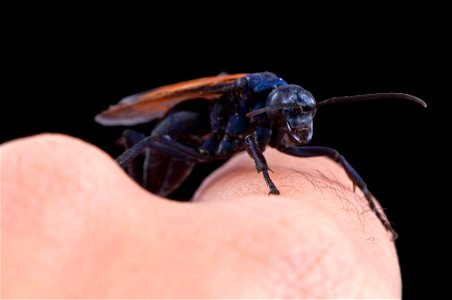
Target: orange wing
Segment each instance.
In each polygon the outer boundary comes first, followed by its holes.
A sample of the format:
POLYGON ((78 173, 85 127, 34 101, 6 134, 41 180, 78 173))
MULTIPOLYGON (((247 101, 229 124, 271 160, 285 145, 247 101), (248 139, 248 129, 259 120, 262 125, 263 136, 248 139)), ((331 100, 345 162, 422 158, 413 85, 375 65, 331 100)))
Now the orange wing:
POLYGON ((94 119, 99 123, 107 126, 124 125, 133 125, 148 122, 154 119, 162 117, 165 113, 175 105, 186 100, 200 98, 212 100, 216 99, 228 92, 234 87, 234 80, 247 76, 244 72, 240 74, 231 74, 208 77, 182 82, 161 87, 145 92, 127 97, 121 100, 118 104, 113 106, 97 115, 94 119))

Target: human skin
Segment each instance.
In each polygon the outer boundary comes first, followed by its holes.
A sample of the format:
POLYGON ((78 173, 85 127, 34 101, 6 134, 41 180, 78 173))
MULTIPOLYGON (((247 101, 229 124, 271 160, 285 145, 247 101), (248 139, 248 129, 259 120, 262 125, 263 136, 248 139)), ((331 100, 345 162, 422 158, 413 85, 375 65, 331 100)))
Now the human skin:
POLYGON ((94 146, 67 136, 46 134, 8 142, 1 147, 1 298, 401 298, 401 279, 396 251, 390 235, 368 208, 366 200, 358 189, 354 192, 352 184, 340 166, 325 158, 295 158, 267 148, 265 155, 272 170, 271 176, 281 192, 279 196, 270 195, 261 174, 257 174, 251 159, 244 153, 237 155, 207 179, 196 193, 194 201, 189 203, 169 201, 149 193, 132 181, 109 156, 94 146))

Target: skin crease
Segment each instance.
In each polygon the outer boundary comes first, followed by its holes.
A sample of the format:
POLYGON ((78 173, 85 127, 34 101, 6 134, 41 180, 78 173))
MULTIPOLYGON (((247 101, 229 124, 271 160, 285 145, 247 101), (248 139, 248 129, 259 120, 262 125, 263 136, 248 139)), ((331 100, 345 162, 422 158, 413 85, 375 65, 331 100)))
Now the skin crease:
POLYGON ((264 154, 274 173, 270 175, 282 193, 279 197, 270 195, 261 174, 257 174, 252 161, 245 153, 239 154, 204 181, 192 203, 180 203, 163 199, 146 192, 133 182, 108 155, 91 145, 67 136, 45 134, 4 143, 1 148, 1 259, 1 298, 288 298, 401 298, 401 278, 396 251, 390 235, 370 210, 360 191, 353 192, 352 184, 340 167, 325 158, 295 158, 268 148, 264 154))

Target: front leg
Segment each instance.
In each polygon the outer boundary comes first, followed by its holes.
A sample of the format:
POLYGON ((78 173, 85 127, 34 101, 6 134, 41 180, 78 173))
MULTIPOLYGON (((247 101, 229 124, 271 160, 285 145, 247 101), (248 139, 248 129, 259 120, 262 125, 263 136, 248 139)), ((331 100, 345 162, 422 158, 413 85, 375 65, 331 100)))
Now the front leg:
POLYGON ((372 195, 368 189, 366 184, 362 178, 352 166, 348 162, 337 150, 331 148, 318 146, 305 146, 301 147, 297 146, 282 146, 278 147, 279 151, 295 156, 302 157, 308 157, 325 156, 335 161, 341 165, 344 169, 348 176, 354 184, 360 188, 368 202, 369 206, 374 213, 381 222, 387 231, 391 232, 394 240, 397 238, 397 234, 394 230, 391 225, 382 213, 378 209, 375 203, 372 195))
POLYGON ((255 139, 253 135, 248 135, 245 139, 245 145, 247 152, 251 158, 253 158, 258 173, 262 172, 265 180, 270 190, 269 194, 280 194, 280 193, 271 179, 268 173, 269 168, 261 150, 259 148, 255 139))

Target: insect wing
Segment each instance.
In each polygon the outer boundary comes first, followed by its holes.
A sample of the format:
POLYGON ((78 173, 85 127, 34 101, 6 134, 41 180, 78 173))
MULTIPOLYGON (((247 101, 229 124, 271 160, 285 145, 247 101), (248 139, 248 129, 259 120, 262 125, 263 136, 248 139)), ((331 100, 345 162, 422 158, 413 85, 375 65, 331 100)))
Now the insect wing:
POLYGON ((175 105, 186 100, 198 98, 213 100, 230 91, 234 88, 234 81, 247 75, 242 73, 240 74, 231 74, 208 77, 191 80, 165 86, 141 93, 126 97, 117 104, 102 112, 96 116, 95 120, 99 123, 106 126, 127 125, 133 125, 147 122, 161 117, 170 109, 175 105))

